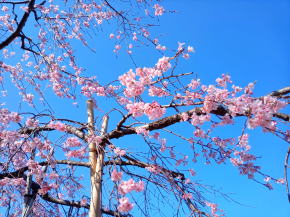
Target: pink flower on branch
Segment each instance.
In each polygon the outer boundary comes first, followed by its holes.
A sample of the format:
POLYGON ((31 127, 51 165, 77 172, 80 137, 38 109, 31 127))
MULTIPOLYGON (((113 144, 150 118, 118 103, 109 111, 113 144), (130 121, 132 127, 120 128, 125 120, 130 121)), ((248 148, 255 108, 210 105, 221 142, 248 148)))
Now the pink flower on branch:
POLYGON ((111 175, 111 180, 115 182, 120 181, 122 178, 122 174, 124 173, 120 172, 119 172, 115 169, 114 169, 111 175))
POLYGON ((158 4, 156 4, 154 5, 155 11, 155 16, 159 16, 163 15, 164 11, 165 11, 163 7, 158 4))
POLYGON ((148 117, 151 120, 157 119, 161 117, 165 114, 166 110, 166 109, 161 107, 157 102, 154 102, 150 104, 148 103, 147 102, 144 106, 144 112, 148 117))
POLYGON ((118 211, 123 212, 128 212, 133 209, 133 205, 129 200, 127 197, 122 197, 124 198, 120 198, 119 201, 118 211))
POLYGON ((123 195, 124 195, 131 192, 132 191, 140 192, 144 190, 144 182, 142 181, 136 182, 132 179, 127 180, 129 181, 123 181, 119 184, 118 188, 118 192, 123 195))

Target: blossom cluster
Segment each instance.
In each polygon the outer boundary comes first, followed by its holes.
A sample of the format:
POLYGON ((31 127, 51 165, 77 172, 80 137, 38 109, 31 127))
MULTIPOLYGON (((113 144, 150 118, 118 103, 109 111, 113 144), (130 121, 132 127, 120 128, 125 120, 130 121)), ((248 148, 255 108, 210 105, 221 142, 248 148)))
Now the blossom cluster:
MULTIPOLYGON (((124 195, 133 191, 140 192, 144 190, 144 182, 142 181, 136 182, 132 179, 127 180, 129 181, 121 181, 121 182, 118 186, 118 192, 122 195, 124 195)), ((132 208, 133 210, 133 205, 129 200, 127 197, 123 197, 119 199, 118 211, 123 212, 129 212, 132 208)), ((111 175, 111 178, 114 182, 119 181, 122 179, 122 172, 118 172, 116 171, 118 170, 114 169, 111 175)))
MULTIPOLYGON (((145 85, 150 85, 153 80, 156 76, 160 76, 165 72, 171 68, 171 65, 169 61, 169 57, 163 57, 159 59, 154 68, 137 68, 135 74, 132 69, 120 76, 119 75, 119 80, 122 85, 126 87, 124 91, 124 95, 130 98, 131 97, 135 97, 140 95, 144 92, 145 88, 145 85), (139 79, 137 79, 137 76, 139 76, 139 79)), ((152 88, 151 91, 152 93, 152 88)))
POLYGON ((137 103, 128 103, 126 107, 129 111, 129 113, 133 115, 135 117, 142 116, 143 114, 147 115, 150 120, 158 119, 164 115, 166 111, 166 109, 161 107, 155 100, 154 102, 150 103, 139 102, 137 103))

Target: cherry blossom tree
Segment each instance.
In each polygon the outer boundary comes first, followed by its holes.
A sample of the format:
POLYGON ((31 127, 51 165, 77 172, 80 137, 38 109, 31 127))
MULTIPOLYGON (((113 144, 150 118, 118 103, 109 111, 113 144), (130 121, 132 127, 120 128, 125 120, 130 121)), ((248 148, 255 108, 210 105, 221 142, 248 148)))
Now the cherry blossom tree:
POLYGON ((75 1, 1 0, 0 47, 2 54, 0 61, 0 77, 3 99, 12 92, 19 94, 21 101, 16 111, 1 104, 0 113, 0 187, 0 205, 8 216, 88 216, 92 217, 109 216, 131 216, 136 212, 140 216, 155 216, 166 212, 162 208, 171 208, 174 216, 223 216, 223 212, 214 201, 210 201, 204 191, 208 188, 199 182, 193 164, 201 162, 232 165, 242 174, 271 190, 274 183, 285 185, 289 195, 287 172, 290 149, 286 155, 284 177, 273 177, 269 174, 265 174, 256 162, 257 157, 251 153, 249 129, 262 128, 265 133, 270 133, 276 136, 278 140, 289 142, 289 115, 280 111, 288 106, 290 87, 284 87, 260 97, 254 97, 254 82, 242 88, 234 84, 229 75, 223 74, 211 84, 205 84, 191 72, 178 72, 178 60, 187 59, 196 51, 192 46, 180 42, 174 50, 170 50, 151 33, 151 28, 158 26, 158 21, 164 13, 175 13, 163 7, 159 0, 140 0, 122 1, 100 0, 75 1), (83 56, 96 52, 103 52, 91 46, 96 37, 106 37, 115 43, 112 53, 113 59, 123 48, 134 64, 134 48, 138 53, 145 49, 159 55, 154 64, 145 67, 137 66, 118 76, 110 76, 111 80, 107 82, 108 76, 101 73, 95 74, 78 63, 79 54, 76 49, 85 48, 87 52, 83 56), (70 108, 86 103, 87 121, 64 117, 53 110, 55 101, 65 104, 63 111, 67 114, 70 108), (215 134, 216 129, 241 123, 241 134, 237 137, 230 134, 225 138, 215 134), (168 144, 169 139, 177 140, 184 145, 184 152, 179 152, 177 148, 168 144), (182 134, 172 126, 191 129, 191 134, 182 134), (130 138, 137 142, 135 147, 126 146, 126 141, 130 138), (96 119, 95 110, 100 114, 96 119))

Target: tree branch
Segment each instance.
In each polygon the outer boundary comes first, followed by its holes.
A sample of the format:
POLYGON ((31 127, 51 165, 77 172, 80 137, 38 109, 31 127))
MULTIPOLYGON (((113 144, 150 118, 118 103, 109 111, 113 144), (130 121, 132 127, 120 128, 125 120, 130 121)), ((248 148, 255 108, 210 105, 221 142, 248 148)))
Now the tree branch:
POLYGON ((35 0, 31 0, 28 5, 28 9, 27 10, 24 14, 16 30, 7 38, 2 42, 0 44, 0 50, 1 50, 5 47, 9 45, 15 38, 19 36, 27 21, 31 11, 34 9, 35 0))
MULTIPOLYGON (((139 168, 144 168, 152 166, 155 166, 152 164, 145 163, 143 162, 132 158, 127 155, 124 156, 124 158, 128 160, 128 161, 117 160, 113 160, 107 161, 106 160, 105 165, 118 165, 123 166, 127 165, 141 167, 139 168)), ((166 169, 166 168, 159 166, 159 167, 163 174, 169 174, 174 178, 180 177, 181 180, 183 180, 185 179, 185 175, 182 173, 181 173, 166 169)))
POLYGON ((276 91, 273 91, 273 92, 268 95, 270 96, 274 96, 278 97, 282 95, 285 95, 290 93, 290 86, 288 87, 286 87, 276 91))
MULTIPOLYGON (((40 127, 32 128, 25 127, 21 128, 18 132, 21 134, 27 134, 29 135, 33 133, 36 133, 44 131, 52 131, 56 129, 50 127, 44 126, 40 127)), ((86 134, 79 129, 70 125, 66 124, 65 125, 65 132, 72 134, 85 141, 87 141, 87 137, 86 134)))
MULTIPOLYGON (((198 116, 199 115, 203 114, 201 108, 197 107, 195 108, 187 111, 163 118, 154 122, 141 126, 145 128, 145 130, 151 131, 161 129, 169 126, 179 122, 182 120, 182 114, 186 114, 189 116, 193 115, 195 112, 198 116)), ((109 139, 116 139, 126 135, 136 134, 136 132, 137 127, 136 127, 131 128, 118 130, 118 129, 112 131, 105 136, 109 139)), ((219 106, 217 109, 212 111, 211 113, 214 114, 223 116, 229 112, 224 108, 225 107, 219 106)))
MULTIPOLYGON (((182 114, 186 114, 190 116, 195 113, 199 115, 205 114, 200 107, 196 107, 196 108, 180 113, 170 116, 161 119, 139 127, 145 127, 145 130, 151 131, 161 129, 169 126, 181 121, 182 119, 182 114)), ((107 134, 106 137, 109 139, 116 139, 126 135, 136 134, 136 130, 137 126, 132 128, 122 129, 116 129, 107 134)), ((227 109, 223 106, 217 106, 219 107, 215 110, 211 111, 210 113, 215 115, 224 116, 229 113, 228 109, 227 109)), ((268 95, 272 96, 276 96, 276 97, 290 93, 290 87, 286 87, 279 90, 275 91, 268 95)), ((272 116, 286 121, 290 121, 290 115, 282 113, 276 113, 272 116)), ((236 116, 246 116, 246 114, 236 114, 236 116)))
MULTIPOLYGON (((41 198, 46 201, 62 205, 74 207, 81 208, 89 209, 90 205, 91 204, 81 204, 81 202, 79 201, 74 201, 66 200, 55 198, 51 196, 47 193, 43 195, 40 195, 41 198)), ((102 207, 101 211, 102 213, 116 217, 128 217, 132 215, 126 214, 124 215, 116 211, 104 209, 102 207)))
POLYGON ((290 122, 290 115, 289 115, 282 113, 277 113, 273 114, 273 117, 275 117, 283 120, 286 121, 290 122))
MULTIPOLYGON (((0 173, 0 180, 6 178, 4 177, 11 178, 20 178, 24 175, 24 171, 25 172, 29 169, 27 165, 26 167, 24 167, 12 172, 0 173)), ((82 162, 66 160, 56 160, 52 162, 56 164, 62 164, 76 166, 90 167, 90 164, 86 162, 82 162)), ((50 162, 44 161, 39 163, 40 166, 50 165, 52 163, 50 162)))
POLYGON ((288 148, 288 151, 287 151, 285 160, 284 165, 284 174, 286 186, 286 191, 288 195, 288 200, 290 204, 290 195, 289 188, 288 175, 287 171, 288 171, 289 164, 288 162, 290 154, 290 145, 288 148))

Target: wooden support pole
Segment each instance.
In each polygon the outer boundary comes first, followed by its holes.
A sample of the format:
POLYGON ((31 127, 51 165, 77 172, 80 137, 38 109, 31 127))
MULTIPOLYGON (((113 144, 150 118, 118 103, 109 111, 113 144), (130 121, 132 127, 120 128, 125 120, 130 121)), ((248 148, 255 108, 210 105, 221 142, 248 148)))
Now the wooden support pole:
MULTIPOLYGON (((89 147, 89 154, 90 170, 91 192, 90 208, 89 213, 89 217, 101 217, 102 215, 101 209, 102 207, 102 180, 103 170, 104 158, 104 154, 105 144, 100 144, 99 143, 97 147, 95 142, 90 142, 89 147)), ((88 123, 89 129, 89 136, 93 136, 95 132, 94 125, 94 120, 93 101, 88 99, 87 104, 88 123)), ((102 136, 106 133, 108 124, 108 116, 104 116, 100 136, 102 136)))
MULTIPOLYGON (((32 179, 32 174, 28 174, 27 177, 26 181, 27 183, 25 190, 24 197, 24 201, 22 213, 22 217, 28 217, 30 215, 31 211, 36 195, 37 194, 33 194, 31 187, 32 179)), ((35 150, 34 148, 31 154, 31 160, 34 160, 35 158, 35 150)))

